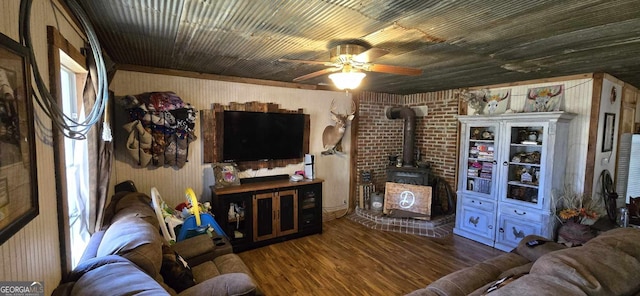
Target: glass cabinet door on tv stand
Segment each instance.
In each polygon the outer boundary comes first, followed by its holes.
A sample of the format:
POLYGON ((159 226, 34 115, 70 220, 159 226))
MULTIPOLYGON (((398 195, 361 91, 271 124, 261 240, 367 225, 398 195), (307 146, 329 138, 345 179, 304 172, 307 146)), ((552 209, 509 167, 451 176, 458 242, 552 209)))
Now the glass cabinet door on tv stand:
POLYGON ((305 185, 298 188, 299 208, 299 225, 300 231, 322 233, 322 206, 321 202, 322 192, 322 184, 318 183, 318 184, 305 185))

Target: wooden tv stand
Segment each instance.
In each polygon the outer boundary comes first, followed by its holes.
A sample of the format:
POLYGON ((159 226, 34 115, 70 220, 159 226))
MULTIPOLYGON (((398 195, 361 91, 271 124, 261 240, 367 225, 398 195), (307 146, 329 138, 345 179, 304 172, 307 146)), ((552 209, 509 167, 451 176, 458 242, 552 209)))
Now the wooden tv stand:
POLYGON ((222 188, 211 186, 212 196, 212 205, 216 220, 225 232, 234 248, 234 252, 240 252, 282 241, 322 232, 322 179, 306 180, 291 183, 286 175, 283 177, 264 180, 257 179, 249 183, 222 188))

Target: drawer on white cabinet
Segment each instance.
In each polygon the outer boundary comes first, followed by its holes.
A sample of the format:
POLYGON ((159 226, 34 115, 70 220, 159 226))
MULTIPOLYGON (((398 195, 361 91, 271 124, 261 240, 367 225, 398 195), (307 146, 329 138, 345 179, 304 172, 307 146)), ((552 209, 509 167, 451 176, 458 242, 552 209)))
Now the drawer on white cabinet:
POLYGON ((539 223, 543 221, 541 212, 533 209, 516 206, 509 205, 507 204, 501 203, 499 207, 500 214, 512 216, 516 219, 523 219, 539 223))
POLYGON ((464 207, 470 206, 473 207, 483 210, 488 211, 494 211, 494 202, 488 201, 482 199, 471 197, 465 196, 463 197, 463 201, 462 203, 464 207))

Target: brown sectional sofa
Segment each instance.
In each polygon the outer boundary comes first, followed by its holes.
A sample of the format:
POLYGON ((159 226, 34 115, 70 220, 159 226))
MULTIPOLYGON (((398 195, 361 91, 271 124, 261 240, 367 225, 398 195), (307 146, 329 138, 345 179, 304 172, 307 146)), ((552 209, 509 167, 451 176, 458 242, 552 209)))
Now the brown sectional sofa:
POLYGON ((207 234, 190 238, 171 246, 159 235, 159 225, 151 205, 151 199, 145 194, 134 192, 118 192, 113 198, 105 214, 105 221, 109 221, 108 226, 93 235, 80 263, 60 284, 52 295, 218 295, 257 295, 261 294, 249 270, 241 259, 234 253, 217 251, 213 241, 207 234), (176 252, 189 263, 190 273, 179 263, 176 252))
POLYGON ((544 238, 536 236, 527 236, 522 240, 517 248, 512 251, 479 263, 473 266, 457 271, 435 281, 425 288, 414 291, 407 295, 447 295, 451 296, 464 295, 488 295, 492 296, 511 295, 525 296, 554 295, 640 295, 640 229, 632 228, 617 228, 603 233, 579 247, 567 248, 551 241, 534 247, 525 246, 527 241, 544 238), (488 292, 493 285, 495 290, 488 292), (502 285, 497 283, 503 279, 502 285))

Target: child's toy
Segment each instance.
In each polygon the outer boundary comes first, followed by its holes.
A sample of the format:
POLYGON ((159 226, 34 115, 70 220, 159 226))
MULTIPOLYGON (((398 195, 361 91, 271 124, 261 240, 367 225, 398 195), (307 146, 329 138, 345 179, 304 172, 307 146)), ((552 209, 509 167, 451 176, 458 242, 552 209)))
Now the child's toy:
POLYGON ((164 238, 171 244, 177 241, 176 235, 174 229, 179 225, 183 224, 184 221, 173 214, 173 212, 166 204, 163 200, 158 191, 154 186, 151 190, 151 196, 154 210, 157 218, 160 225, 160 228, 164 238))
POLYGON ((226 235, 222 229, 215 220, 209 213, 201 213, 195 194, 191 188, 187 188, 185 191, 186 202, 191 204, 190 210, 192 215, 186 218, 178 234, 177 241, 183 240, 189 237, 206 233, 209 228, 213 229, 217 235, 226 237, 226 235))

